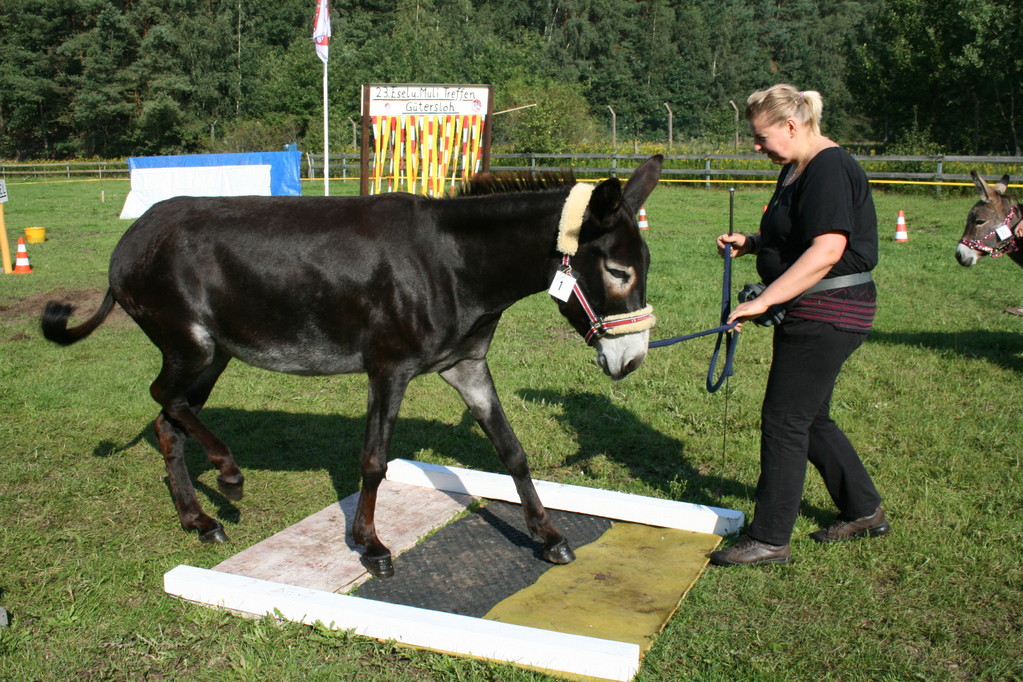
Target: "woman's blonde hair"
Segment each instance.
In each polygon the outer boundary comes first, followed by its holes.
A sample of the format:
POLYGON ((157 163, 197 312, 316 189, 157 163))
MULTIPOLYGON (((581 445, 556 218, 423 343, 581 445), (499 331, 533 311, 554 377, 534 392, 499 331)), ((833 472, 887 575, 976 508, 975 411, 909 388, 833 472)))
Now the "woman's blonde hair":
POLYGON ((765 90, 753 93, 747 100, 745 115, 747 122, 765 115, 767 124, 775 125, 792 118, 810 126, 813 133, 820 134, 820 122, 823 111, 823 99, 819 92, 811 90, 807 91, 799 91, 795 86, 788 84, 778 84, 765 90))

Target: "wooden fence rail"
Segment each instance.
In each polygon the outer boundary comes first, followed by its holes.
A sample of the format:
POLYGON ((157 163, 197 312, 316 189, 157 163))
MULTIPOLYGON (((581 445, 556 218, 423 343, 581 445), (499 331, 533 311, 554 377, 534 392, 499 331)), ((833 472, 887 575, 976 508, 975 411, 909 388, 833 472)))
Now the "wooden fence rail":
MULTIPOLYGON (((976 169, 987 177, 1005 174, 1015 178, 1023 177, 1023 156, 897 155, 854 155, 873 182, 884 184, 912 184, 933 185, 939 193, 942 185, 970 183, 969 170, 976 169)), ((736 182, 755 183, 772 183, 777 176, 777 168, 762 155, 748 154, 706 154, 700 155, 666 154, 662 181, 701 184, 708 188, 714 183, 736 182)), ((570 167, 580 179, 627 175, 648 156, 642 154, 581 153, 496 153, 491 155, 491 169, 495 171, 528 168, 535 171, 555 171, 570 167)), ((63 180, 105 178, 128 178, 127 161, 93 161, 36 163, 0 162, 0 178, 15 180, 63 180)), ((359 178, 359 152, 348 151, 330 155, 329 166, 331 177, 343 180, 359 178)), ((307 153, 303 157, 302 172, 308 178, 323 177, 323 155, 307 153)))
POLYGON ((44 163, 0 161, 0 177, 7 179, 40 178, 52 180, 59 179, 65 179, 129 177, 127 161, 74 162, 56 162, 44 163))

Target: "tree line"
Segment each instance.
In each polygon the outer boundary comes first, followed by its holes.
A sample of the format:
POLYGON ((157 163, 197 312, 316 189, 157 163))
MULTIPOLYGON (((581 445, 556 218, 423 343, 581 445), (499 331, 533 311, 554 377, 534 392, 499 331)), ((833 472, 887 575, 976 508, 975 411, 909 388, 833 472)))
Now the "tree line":
MULTIPOLYGON (((328 69, 332 147, 351 146, 360 103, 359 86, 368 83, 493 83, 496 110, 535 105, 494 118, 494 142, 522 152, 609 145, 613 110, 618 140, 667 141, 670 108, 673 140, 731 152, 738 127, 740 149, 749 149, 741 112, 748 93, 781 81, 820 91, 825 96, 825 132, 843 142, 866 142, 905 152, 1021 154, 1023 127, 1023 52, 1015 35, 1023 24, 1023 4, 1017 0, 336 0, 330 4, 333 32, 328 69)), ((11 159, 115 158, 133 155, 278 149, 292 141, 309 150, 322 150, 322 68, 311 41, 315 0, 4 0, 0 6, 0 157, 11 159)))

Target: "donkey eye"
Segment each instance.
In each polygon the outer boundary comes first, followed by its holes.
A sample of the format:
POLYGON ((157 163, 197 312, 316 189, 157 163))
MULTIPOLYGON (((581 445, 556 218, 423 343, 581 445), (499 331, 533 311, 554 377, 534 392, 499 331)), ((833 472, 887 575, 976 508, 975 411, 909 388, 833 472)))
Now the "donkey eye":
POLYGON ((607 272, 614 277, 623 281, 627 281, 629 278, 629 273, 625 270, 620 269, 609 266, 604 266, 607 272))

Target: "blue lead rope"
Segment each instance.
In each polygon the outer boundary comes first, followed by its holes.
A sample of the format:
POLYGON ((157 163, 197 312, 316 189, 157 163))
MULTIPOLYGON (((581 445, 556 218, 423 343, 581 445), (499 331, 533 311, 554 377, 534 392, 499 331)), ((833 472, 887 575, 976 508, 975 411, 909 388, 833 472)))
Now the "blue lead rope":
POLYGON ((654 341, 648 344, 649 349, 667 346, 684 341, 716 333, 718 335, 708 371, 706 385, 708 392, 716 392, 727 378, 733 375, 734 356, 738 344, 739 332, 732 332, 739 322, 727 323, 731 310, 731 272, 732 248, 731 244, 726 244, 724 255, 724 266, 720 325, 714 328, 680 336, 654 341), (716 382, 714 378, 723 340, 726 348, 726 356, 725 365, 716 382))
POLYGON ((727 378, 733 375, 734 356, 738 344, 739 332, 732 331, 738 322, 728 323, 731 310, 731 276, 732 244, 726 244, 725 249, 720 322, 723 329, 718 334, 708 371, 706 385, 708 392, 712 393, 716 392, 727 378), (723 339, 725 340, 726 352, 726 361, 720 376, 715 382, 714 375, 723 339))

